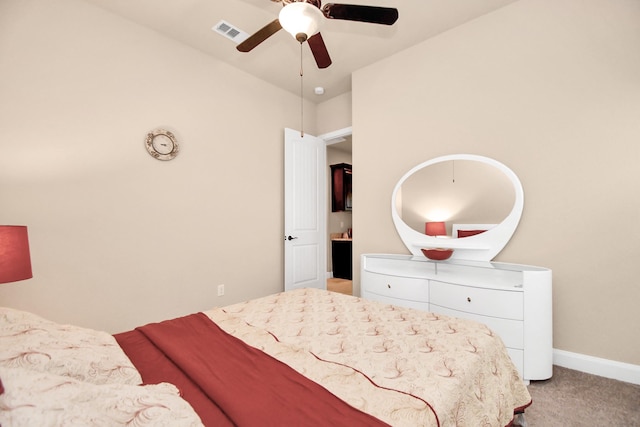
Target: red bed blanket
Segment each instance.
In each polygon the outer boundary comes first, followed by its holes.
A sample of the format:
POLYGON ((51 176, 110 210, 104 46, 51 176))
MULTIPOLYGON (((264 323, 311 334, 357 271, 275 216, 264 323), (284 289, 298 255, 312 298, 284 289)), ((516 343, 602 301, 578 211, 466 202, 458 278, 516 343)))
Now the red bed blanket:
POLYGON ((311 426, 387 426, 383 422, 347 404, 321 386, 300 374, 285 364, 223 331, 202 312, 188 316, 143 326, 131 331, 115 335, 116 340, 139 371, 145 383, 171 382, 180 389, 184 398, 193 406, 205 425, 268 426, 300 425, 311 426))

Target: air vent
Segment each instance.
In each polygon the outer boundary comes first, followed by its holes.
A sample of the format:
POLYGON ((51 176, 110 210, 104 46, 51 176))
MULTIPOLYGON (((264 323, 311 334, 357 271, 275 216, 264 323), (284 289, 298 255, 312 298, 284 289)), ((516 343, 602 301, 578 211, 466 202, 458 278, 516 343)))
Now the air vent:
POLYGON ((242 42, 248 38, 249 34, 239 29, 233 25, 223 20, 215 25, 212 29, 213 30, 238 44, 242 42))

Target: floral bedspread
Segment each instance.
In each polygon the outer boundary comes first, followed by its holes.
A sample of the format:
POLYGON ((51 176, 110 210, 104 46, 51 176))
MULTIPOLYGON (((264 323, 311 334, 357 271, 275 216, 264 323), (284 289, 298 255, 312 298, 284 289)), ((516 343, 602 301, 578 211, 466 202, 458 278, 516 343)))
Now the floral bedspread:
POLYGON ((0 367, 24 368, 68 377, 96 384, 117 383, 136 385, 143 383, 139 373, 122 351, 113 337, 106 332, 57 323, 31 313, 6 307, 0 307, 0 367))
POLYGON ((5 390, 0 396, 0 425, 10 427, 46 427, 73 426, 84 427, 88 426, 105 427, 130 426, 175 427, 202 427, 199 417, 188 403, 180 397, 179 391, 174 385, 166 383, 141 386, 118 383, 97 384, 81 381, 68 377, 19 367, 11 368, 0 366, 0 374, 5 390))
POLYGON ((204 312, 224 329, 283 361, 324 386, 345 401, 392 425, 465 426, 506 426, 513 420, 514 410, 523 409, 531 403, 531 398, 500 338, 484 325, 479 323, 380 303, 317 289, 299 289, 204 312), (328 375, 321 370, 309 369, 300 361, 289 363, 281 354, 310 353, 326 365, 340 366, 341 372, 328 375), (358 387, 339 387, 349 375, 367 378, 358 387), (266 339, 264 332, 258 340, 246 331, 247 326, 263 330, 276 339, 266 339))
POLYGON ((179 390, 172 384, 139 385, 142 380, 137 370, 123 352, 113 337, 105 332, 56 323, 30 313, 0 306, 0 425, 8 427, 113 426, 202 427, 200 419, 191 406, 180 397, 179 390))
POLYGON ((311 353, 297 346, 277 341, 270 333, 263 329, 250 326, 240 318, 218 310, 205 313, 226 332, 240 339, 247 344, 269 354, 323 387, 356 409, 369 414, 386 423, 397 427, 432 426, 438 425, 434 411, 426 402, 419 398, 399 391, 380 388, 373 384, 367 376, 350 367, 337 363, 329 363, 318 359, 311 353))

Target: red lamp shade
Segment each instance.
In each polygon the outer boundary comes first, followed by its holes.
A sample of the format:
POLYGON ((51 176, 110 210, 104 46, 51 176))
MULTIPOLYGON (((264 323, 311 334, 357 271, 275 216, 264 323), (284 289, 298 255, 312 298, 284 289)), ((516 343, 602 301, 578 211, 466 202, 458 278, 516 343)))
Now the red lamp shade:
POLYGON ((426 222, 425 225, 425 233, 426 235, 435 236, 446 235, 446 226, 444 222, 426 222))
POLYGON ((0 226, 0 283, 5 283, 18 281, 28 279, 33 277, 32 272, 28 239, 27 226, 0 226))

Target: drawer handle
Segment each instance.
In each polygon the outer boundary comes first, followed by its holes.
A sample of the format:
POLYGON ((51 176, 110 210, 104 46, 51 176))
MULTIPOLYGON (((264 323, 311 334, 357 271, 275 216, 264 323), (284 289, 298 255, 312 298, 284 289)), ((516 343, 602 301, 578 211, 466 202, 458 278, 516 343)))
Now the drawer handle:
POLYGON ((390 290, 391 287, 390 284, 387 284, 387 286, 390 290))
POLYGON ((471 302, 471 298, 469 297, 467 297, 467 302, 471 302))

